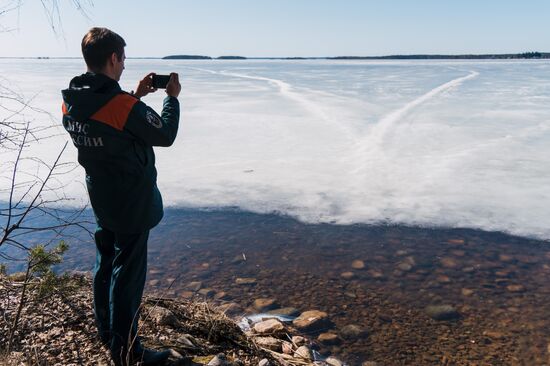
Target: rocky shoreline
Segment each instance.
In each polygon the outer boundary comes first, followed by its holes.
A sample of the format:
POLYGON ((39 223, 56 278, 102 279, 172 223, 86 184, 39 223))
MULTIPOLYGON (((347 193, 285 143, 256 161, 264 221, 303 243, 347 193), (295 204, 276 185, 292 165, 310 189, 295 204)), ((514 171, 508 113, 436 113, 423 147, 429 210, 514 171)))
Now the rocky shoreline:
MULTIPOLYGON (((299 335, 298 329, 309 330, 317 328, 326 322, 328 314, 317 311, 304 312, 287 324, 289 318, 267 313, 254 317, 243 318, 240 324, 228 317, 224 310, 203 301, 178 300, 148 296, 144 299, 140 322, 140 335, 145 345, 156 349, 170 349, 172 354, 167 365, 192 365, 231 366, 248 365, 269 366, 296 365, 343 366, 343 362, 333 357, 323 359, 315 350, 316 344, 306 337, 299 335), (242 322, 246 322, 245 331, 241 330, 242 322)), ((14 337, 15 342, 10 353, 6 354, 5 349, 0 348, 0 364, 8 366, 23 365, 111 365, 109 352, 96 335, 92 309, 91 279, 89 273, 74 273, 69 280, 71 290, 55 290, 46 298, 37 298, 38 294, 31 289, 14 337)), ((0 305, 3 315, 0 321, 0 344, 7 345, 10 323, 17 309, 23 277, 22 272, 7 276, 0 276, 0 305)))
MULTIPOLYGON (((218 307, 237 322, 260 313, 273 312, 291 319, 281 323, 293 334, 311 339, 313 355, 321 359, 333 357, 351 366, 360 366, 366 362, 375 362, 379 365, 511 365, 542 366, 550 364, 550 247, 548 242, 503 234, 464 229, 432 229, 396 226, 305 224, 284 216, 221 211, 167 210, 165 219, 151 234, 146 294, 184 301, 206 301, 218 307), (310 330, 297 328, 293 323, 294 317, 311 310, 328 314, 323 326, 310 330)), ((90 270, 95 246, 90 242, 76 248, 77 255, 68 254, 61 270, 77 269, 90 270)), ((279 343, 275 352, 283 353, 283 343, 279 343)))

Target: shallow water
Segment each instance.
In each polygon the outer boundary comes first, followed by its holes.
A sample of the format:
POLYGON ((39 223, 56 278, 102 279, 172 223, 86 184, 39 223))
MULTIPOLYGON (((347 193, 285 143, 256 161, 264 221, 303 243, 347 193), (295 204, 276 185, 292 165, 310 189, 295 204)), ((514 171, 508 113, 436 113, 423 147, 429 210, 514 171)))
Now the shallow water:
MULTIPOLYGON (((391 226, 304 224, 290 218, 274 215, 261 215, 230 210, 209 211, 169 210, 163 222, 151 233, 147 292, 182 298, 205 298, 189 287, 190 282, 201 282, 200 288, 209 290, 208 300, 220 304, 235 302, 240 306, 232 315, 237 319, 244 314, 254 314, 253 301, 258 298, 274 298, 280 307, 294 307, 301 311, 315 309, 327 312, 333 324, 322 331, 340 333, 345 325, 356 324, 367 330, 367 336, 343 340, 339 345, 318 345, 320 354, 338 356, 354 366, 366 360, 378 361, 382 365, 476 365, 545 365, 549 359, 547 348, 550 342, 550 282, 550 250, 548 243, 500 234, 464 229, 431 229, 391 226), (452 305, 460 315, 457 320, 437 321, 428 316, 425 309, 428 305, 452 305), (254 278, 254 285, 238 285, 236 278, 254 278), (352 269, 353 260, 363 260, 364 269, 352 269)), ((91 269, 94 254, 92 242, 73 248, 62 268, 91 269)), ((310 333, 314 340, 319 333, 310 333)))

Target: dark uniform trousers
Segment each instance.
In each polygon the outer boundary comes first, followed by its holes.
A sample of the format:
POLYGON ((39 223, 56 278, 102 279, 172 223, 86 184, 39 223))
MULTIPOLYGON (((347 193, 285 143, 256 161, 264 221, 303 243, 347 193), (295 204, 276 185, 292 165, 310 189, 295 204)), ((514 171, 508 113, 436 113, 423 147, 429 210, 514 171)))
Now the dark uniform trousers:
POLYGON ((93 282, 94 298, 94 313, 101 338, 105 341, 110 341, 111 352, 115 362, 125 357, 128 351, 141 346, 136 338, 139 310, 146 277, 147 263, 147 242, 150 230, 135 234, 128 234, 116 233, 99 226, 94 234, 97 250, 93 282))

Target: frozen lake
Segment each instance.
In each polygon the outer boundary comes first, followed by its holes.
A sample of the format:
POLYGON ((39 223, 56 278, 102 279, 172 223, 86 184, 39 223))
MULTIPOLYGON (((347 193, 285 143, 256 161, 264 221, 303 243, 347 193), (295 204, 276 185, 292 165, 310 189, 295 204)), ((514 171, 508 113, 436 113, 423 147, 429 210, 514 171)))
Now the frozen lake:
MULTIPOLYGON (((159 73, 179 72, 183 87, 180 97, 182 113, 178 138, 171 148, 156 148, 160 187, 166 206, 189 207, 236 207, 258 213, 281 212, 306 222, 357 223, 391 223, 429 227, 461 227, 500 231, 550 240, 550 75, 550 62, 544 61, 224 61, 128 60, 120 83, 125 90, 133 89, 141 77, 152 71, 159 73)), ((68 138, 61 127, 60 90, 66 87, 71 77, 85 72, 82 60, 26 60, 2 59, 0 65, 2 83, 28 97, 34 96, 32 105, 47 111, 58 119, 60 136, 46 140, 30 152, 51 161, 68 138)), ((78 199, 75 204, 87 200, 83 186, 84 172, 79 169, 60 178, 68 183, 67 194, 78 199)), ((144 97, 144 101, 159 112, 164 91, 144 97)), ((46 123, 45 115, 26 112, 35 124, 46 123)), ((77 150, 71 145, 64 158, 75 162, 77 150)))

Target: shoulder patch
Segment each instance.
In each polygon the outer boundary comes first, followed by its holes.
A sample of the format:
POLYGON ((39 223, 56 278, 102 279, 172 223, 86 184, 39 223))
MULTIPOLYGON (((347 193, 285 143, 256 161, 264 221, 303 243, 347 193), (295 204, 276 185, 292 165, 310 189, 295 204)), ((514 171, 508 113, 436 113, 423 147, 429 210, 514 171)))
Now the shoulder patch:
POLYGON ((138 101, 138 99, 126 93, 122 93, 117 95, 89 118, 106 124, 118 130, 122 130, 126 124, 128 116, 133 107, 138 101))
POLYGON ((146 116, 145 116, 148 123, 152 125, 153 127, 157 128, 161 128, 162 126, 162 122, 158 116, 156 114, 149 110, 146 111, 146 116))

